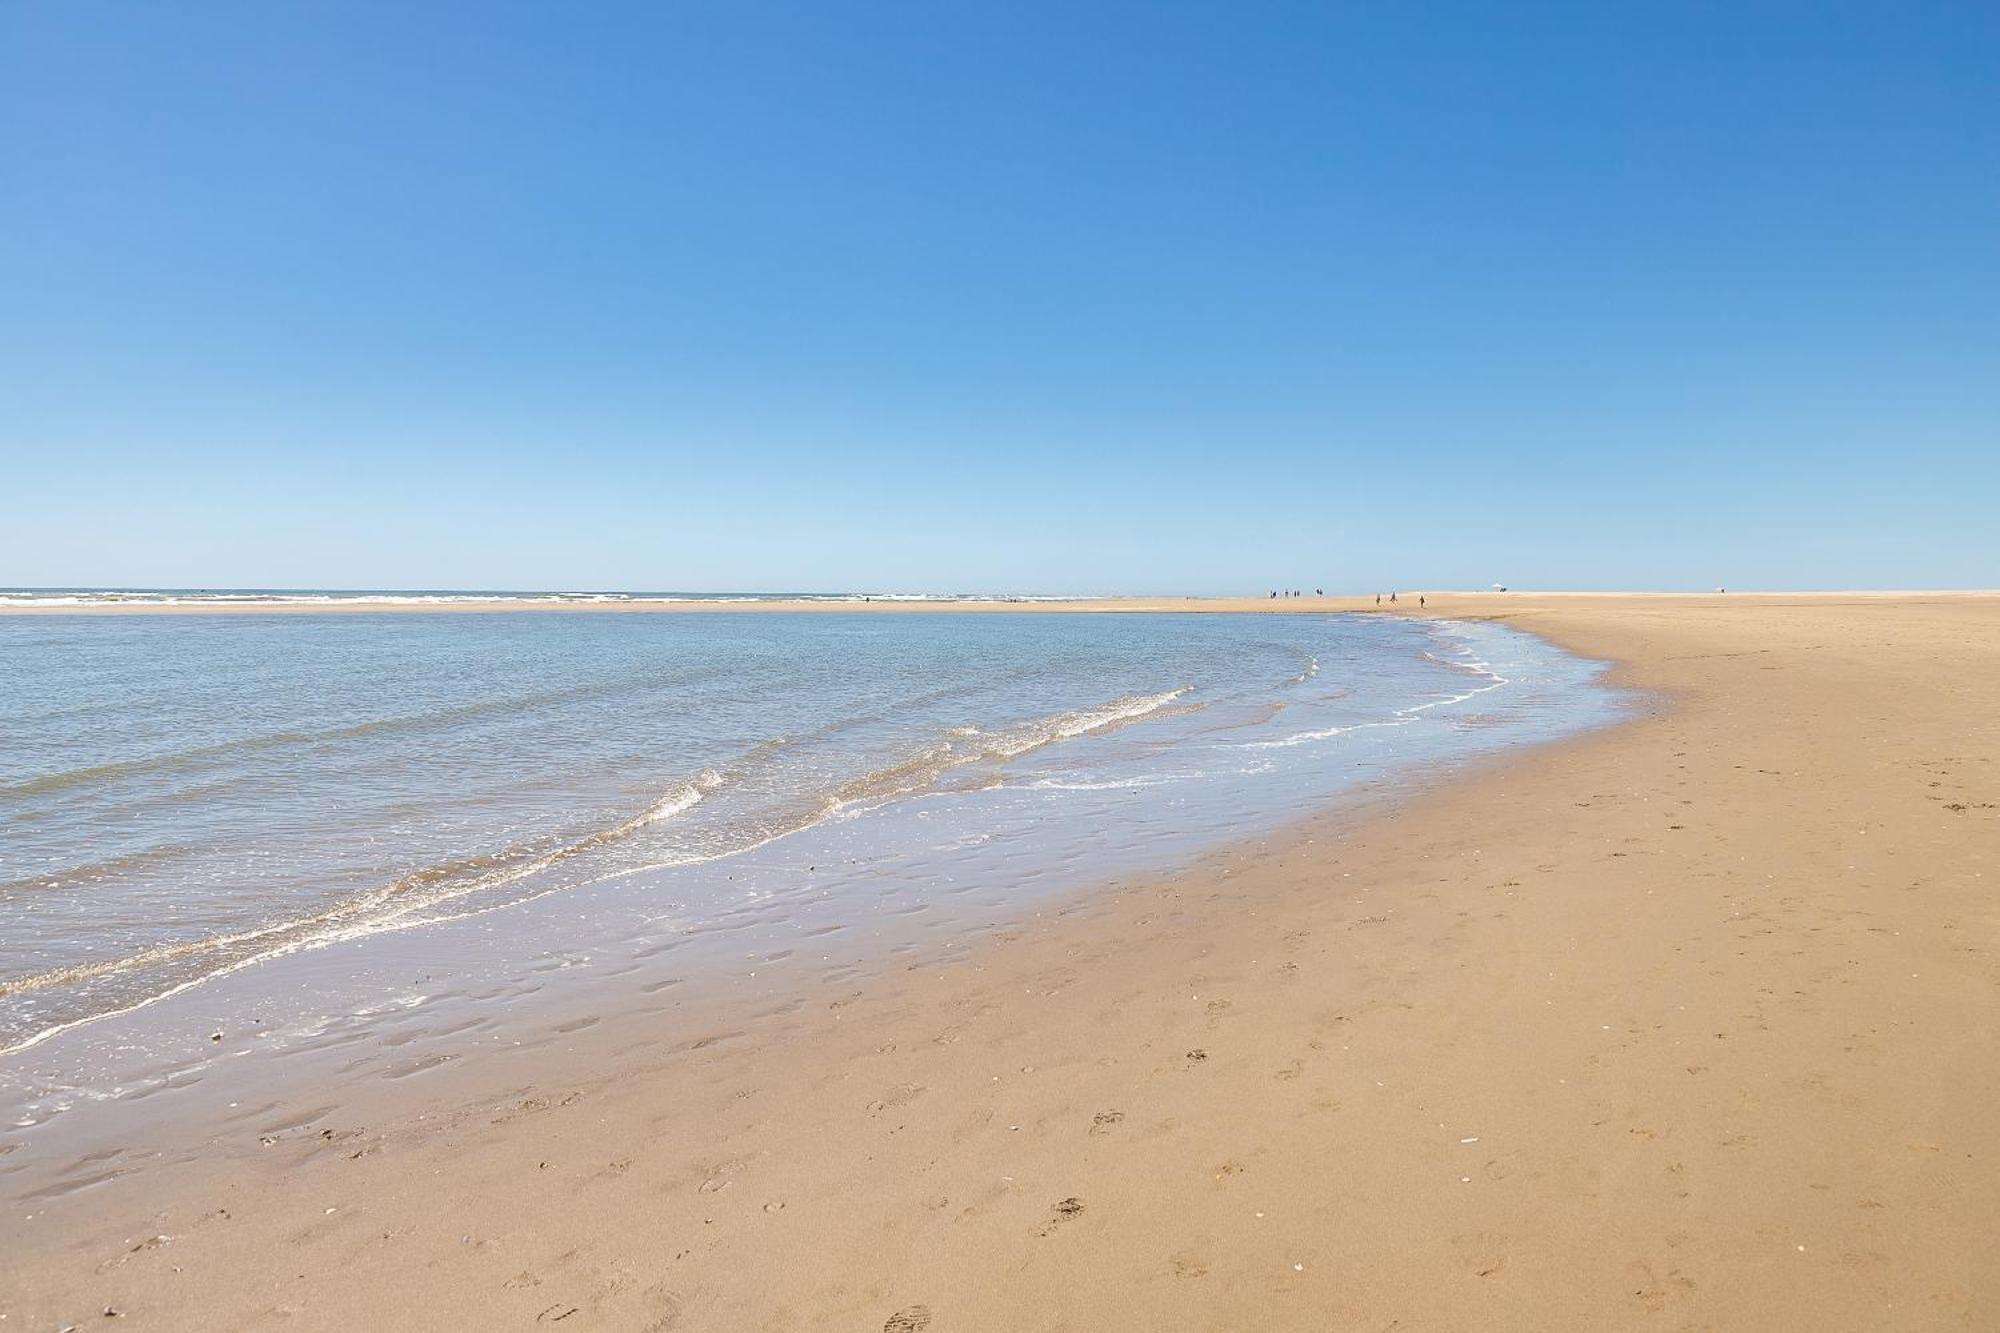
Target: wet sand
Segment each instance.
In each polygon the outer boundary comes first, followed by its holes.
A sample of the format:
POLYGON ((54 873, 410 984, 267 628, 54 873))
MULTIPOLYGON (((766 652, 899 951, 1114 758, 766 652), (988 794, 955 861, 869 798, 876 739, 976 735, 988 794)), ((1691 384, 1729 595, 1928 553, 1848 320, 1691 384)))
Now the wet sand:
MULTIPOLYGON (((1318 816, 1171 878, 1082 897, 966 954, 752 1014, 717 1003, 675 1012, 651 1046, 575 1044, 502 1098, 439 1100, 421 1117, 372 1117, 366 1089, 330 1088, 326 1113, 181 1163, 9 1207, 0 1229, 0 1306, 11 1329, 93 1323, 158 1328, 504 1327, 745 1329, 1984 1328, 2000 1326, 2000 1168, 1988 1143, 1999 1103, 2000 599, 1989 597, 1432 597, 1431 614, 1502 619, 1620 664, 1619 682, 1653 692, 1640 721, 1497 765, 1398 807, 1318 816)), ((1344 604, 1307 598, 1243 608, 1312 611, 1344 604)))

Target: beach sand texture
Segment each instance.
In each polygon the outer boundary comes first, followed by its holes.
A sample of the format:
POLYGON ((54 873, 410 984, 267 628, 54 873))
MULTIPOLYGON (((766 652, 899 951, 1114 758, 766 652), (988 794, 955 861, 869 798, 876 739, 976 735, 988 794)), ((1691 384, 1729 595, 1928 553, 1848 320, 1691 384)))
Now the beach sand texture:
POLYGON ((377 1123, 342 1089, 324 1120, 105 1187, 11 1205, 0 1229, 0 1305, 11 1327, 144 1327, 984 1330, 1214 1329, 1983 1329, 2000 1327, 2000 988, 2000 599, 1989 597, 1622 598, 1432 597, 1431 614, 1498 617, 1619 665, 1617 680, 1651 692, 1639 721, 1490 767, 1400 807, 1311 815, 1286 834, 1213 856, 1186 873, 1084 897, 973 950, 972 961, 912 969, 763 1015, 695 1011, 656 1047, 551 1059, 547 1081, 417 1119, 377 1123))

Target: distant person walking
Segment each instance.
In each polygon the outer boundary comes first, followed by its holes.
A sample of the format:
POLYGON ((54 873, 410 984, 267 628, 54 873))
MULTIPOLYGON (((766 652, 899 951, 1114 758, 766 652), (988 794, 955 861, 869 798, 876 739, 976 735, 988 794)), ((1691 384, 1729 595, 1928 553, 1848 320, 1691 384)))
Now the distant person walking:
POLYGON ((1421 610, 1425 605, 1426 600, 1424 595, 1420 594, 1419 603, 1421 610))

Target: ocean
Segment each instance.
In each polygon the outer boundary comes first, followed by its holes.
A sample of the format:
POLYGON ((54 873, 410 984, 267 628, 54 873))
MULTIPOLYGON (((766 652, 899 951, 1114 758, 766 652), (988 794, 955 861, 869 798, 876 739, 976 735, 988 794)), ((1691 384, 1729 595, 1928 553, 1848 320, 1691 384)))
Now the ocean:
POLYGON ((1033 904, 1279 827, 1327 804, 1608 722, 1621 706, 1590 664, 1511 628, 1367 615, 808 613, 610 615, 551 612, 0 617, 0 1085, 27 1124, 92 1088, 117 1094, 186 1067, 211 1027, 255 1027, 276 1047, 387 1008, 495 993, 558 956, 581 976, 676 946, 676 971, 854 959, 921 928, 932 941, 989 928, 1033 904), (426 968, 422 989, 384 979, 416 949, 426 968))

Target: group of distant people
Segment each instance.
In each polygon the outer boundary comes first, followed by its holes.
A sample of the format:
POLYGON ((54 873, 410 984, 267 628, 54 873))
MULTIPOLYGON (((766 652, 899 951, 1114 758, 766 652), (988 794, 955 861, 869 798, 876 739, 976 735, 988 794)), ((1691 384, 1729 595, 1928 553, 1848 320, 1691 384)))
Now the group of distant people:
MULTIPOLYGON (((1271 590, 1268 595, 1270 599, 1286 599, 1302 597, 1306 595, 1302 590, 1271 590)), ((1386 595, 1388 601, 1393 607, 1397 602, 1398 594, 1392 591, 1386 595)), ((1315 587, 1311 594, 1317 597, 1325 597, 1324 589, 1315 587)), ((1376 594, 1375 603, 1378 608, 1383 605, 1384 594, 1376 594)), ((1426 604, 1426 596, 1419 593, 1419 608, 1423 609, 1426 604)))

